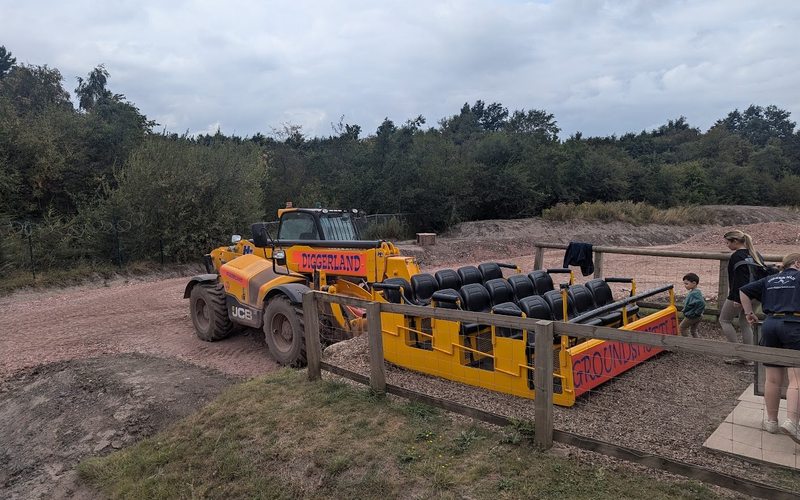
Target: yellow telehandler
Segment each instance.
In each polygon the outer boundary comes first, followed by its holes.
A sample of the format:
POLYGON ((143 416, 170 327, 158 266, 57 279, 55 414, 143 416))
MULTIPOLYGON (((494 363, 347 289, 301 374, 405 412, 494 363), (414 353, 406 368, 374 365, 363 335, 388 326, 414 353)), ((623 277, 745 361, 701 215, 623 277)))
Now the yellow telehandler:
MULTIPOLYGON (((269 232, 267 223, 252 224, 253 240, 244 240, 234 235, 231 246, 218 247, 204 258, 208 273, 193 277, 186 287, 184 297, 189 298, 191 315, 198 337, 209 342, 228 337, 236 325, 263 329, 270 352, 282 364, 296 366, 305 363, 305 346, 303 338, 302 295, 311 288, 373 301, 373 294, 369 284, 392 278, 409 279, 420 271, 414 258, 401 256, 396 246, 388 241, 360 241, 354 219, 355 211, 297 208, 289 207, 278 211, 279 222, 275 239, 269 232)), ((323 340, 328 343, 351 337, 363 330, 364 310, 330 303, 320 315, 330 323, 322 330, 323 340)))

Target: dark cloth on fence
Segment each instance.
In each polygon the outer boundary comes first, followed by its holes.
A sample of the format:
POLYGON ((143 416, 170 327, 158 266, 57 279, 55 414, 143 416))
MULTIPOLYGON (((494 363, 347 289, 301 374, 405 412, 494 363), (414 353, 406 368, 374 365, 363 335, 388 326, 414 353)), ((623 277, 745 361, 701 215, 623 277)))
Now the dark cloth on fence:
POLYGON ((576 266, 580 266, 581 270, 583 276, 591 275, 594 271, 592 243, 570 242, 566 250, 564 258, 563 267, 567 268, 572 265, 576 266))

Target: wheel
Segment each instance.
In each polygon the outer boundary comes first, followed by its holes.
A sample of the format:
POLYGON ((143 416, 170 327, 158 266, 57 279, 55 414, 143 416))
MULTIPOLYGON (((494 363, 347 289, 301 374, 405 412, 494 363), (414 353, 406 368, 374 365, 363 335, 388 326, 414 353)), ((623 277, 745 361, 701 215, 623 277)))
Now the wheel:
POLYGON ((264 314, 264 330, 266 342, 273 357, 282 365, 297 367, 304 366, 306 362, 306 357, 302 308, 293 306, 285 296, 276 296, 269 301, 264 314))
POLYGON ((225 293, 221 284, 212 284, 202 283, 194 286, 190 295, 190 312, 197 336, 204 341, 214 341, 224 339, 232 333, 234 324, 229 319, 225 302, 225 293))

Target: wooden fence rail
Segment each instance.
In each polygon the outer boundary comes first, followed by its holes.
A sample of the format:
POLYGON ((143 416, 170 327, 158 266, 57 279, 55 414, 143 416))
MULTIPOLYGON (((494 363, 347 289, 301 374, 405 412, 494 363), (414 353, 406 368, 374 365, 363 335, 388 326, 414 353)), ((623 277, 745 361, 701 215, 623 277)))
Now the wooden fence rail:
MULTIPOLYGON (((723 252, 704 252, 669 250, 634 248, 597 245, 593 247, 594 272, 593 278, 604 278, 604 253, 615 254, 678 258, 715 260, 719 261, 717 298, 721 308, 722 298, 727 296, 729 284, 728 283, 727 266, 731 254, 723 252)), ((534 269, 543 269, 544 249, 555 249, 566 250, 568 244, 556 243, 535 243, 534 269)), ((770 254, 762 256, 766 262, 780 262, 784 256, 770 254)), ((705 309, 707 314, 719 315, 719 308, 709 308, 705 309)), ((654 303, 642 303, 643 307, 655 307, 654 303)))

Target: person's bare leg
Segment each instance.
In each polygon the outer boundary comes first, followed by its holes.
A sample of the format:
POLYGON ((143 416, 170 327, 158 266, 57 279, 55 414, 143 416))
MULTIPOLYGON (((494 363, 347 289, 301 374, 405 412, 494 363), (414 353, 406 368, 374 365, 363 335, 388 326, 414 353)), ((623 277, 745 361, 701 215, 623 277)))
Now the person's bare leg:
POLYGON ((754 344, 754 338, 753 331, 752 327, 743 313, 741 308, 737 309, 739 313, 738 318, 740 329, 742 336, 742 343, 752 345, 754 344))
POLYGON ((777 367, 770 367, 765 367, 766 372, 766 376, 764 392, 764 398, 767 416, 767 420, 771 422, 777 422, 779 407, 781 396, 781 387, 783 383, 784 372, 785 368, 777 367))
POLYGON ((736 303, 726 298, 720 311, 719 322, 727 340, 734 343, 738 342, 737 334, 732 320, 737 317, 739 311, 736 307, 736 303))
POLYGON ((796 425, 800 419, 800 368, 787 368, 789 382, 787 392, 787 418, 796 425))

